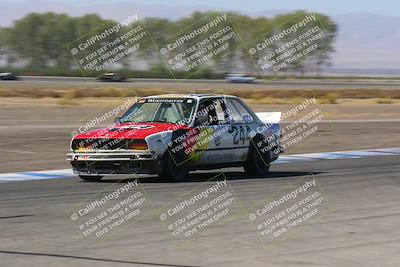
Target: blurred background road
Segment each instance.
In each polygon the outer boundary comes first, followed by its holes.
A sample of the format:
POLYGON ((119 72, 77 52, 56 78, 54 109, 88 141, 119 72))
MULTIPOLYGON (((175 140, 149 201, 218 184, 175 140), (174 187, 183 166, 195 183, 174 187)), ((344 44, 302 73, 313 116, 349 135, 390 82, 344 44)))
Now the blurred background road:
MULTIPOLYGON (((219 89, 230 88, 253 89, 263 89, 261 90, 276 89, 285 90, 296 89, 313 90, 311 89, 334 90, 365 89, 390 89, 394 90, 399 88, 400 84, 400 80, 394 79, 364 79, 360 78, 346 79, 337 78, 335 79, 296 79, 288 80, 260 79, 251 84, 231 84, 222 79, 178 79, 130 78, 114 86, 125 88, 158 88, 193 89, 219 89)), ((0 86, 15 87, 28 86, 41 87, 53 86, 55 87, 72 86, 94 86, 99 87, 110 86, 110 84, 99 84, 96 78, 86 77, 63 77, 41 76, 21 76, 19 81, 1 81, 0 86)))

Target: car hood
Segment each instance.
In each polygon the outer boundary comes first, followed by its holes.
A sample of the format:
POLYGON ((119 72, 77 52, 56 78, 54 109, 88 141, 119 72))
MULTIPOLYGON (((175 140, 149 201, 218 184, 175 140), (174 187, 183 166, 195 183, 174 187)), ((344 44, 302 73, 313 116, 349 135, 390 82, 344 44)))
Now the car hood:
POLYGON ((157 133, 171 130, 186 129, 190 129, 188 126, 175 124, 163 123, 124 123, 111 126, 113 127, 98 129, 79 134, 74 137, 74 139, 99 139, 103 138, 114 139, 144 139, 148 136, 157 133))

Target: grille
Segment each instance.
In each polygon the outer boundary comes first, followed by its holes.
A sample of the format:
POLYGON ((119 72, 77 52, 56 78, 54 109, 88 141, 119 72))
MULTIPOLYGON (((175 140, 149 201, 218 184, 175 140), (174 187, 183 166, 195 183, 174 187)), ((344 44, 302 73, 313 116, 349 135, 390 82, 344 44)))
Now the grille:
POLYGON ((129 141, 130 142, 134 140, 118 139, 114 139, 103 138, 99 139, 77 139, 73 140, 71 149, 76 150, 80 148, 88 149, 101 150, 109 150, 122 149, 126 149, 129 141))

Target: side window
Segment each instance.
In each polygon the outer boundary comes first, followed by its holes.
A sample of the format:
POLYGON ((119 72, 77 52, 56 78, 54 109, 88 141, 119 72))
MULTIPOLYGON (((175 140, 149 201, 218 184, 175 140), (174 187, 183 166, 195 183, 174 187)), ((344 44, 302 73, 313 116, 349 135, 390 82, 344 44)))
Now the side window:
POLYGON ((235 98, 227 100, 229 101, 236 110, 238 113, 239 118, 240 116, 240 121, 238 122, 245 123, 249 123, 253 122, 254 119, 253 118, 250 114, 246 107, 237 99, 233 99, 235 98))
POLYGON ((227 114, 230 122, 233 123, 243 123, 243 119, 236 107, 232 104, 231 99, 224 99, 226 100, 225 102, 227 110, 227 114))
POLYGON ((206 121, 208 125, 216 125, 223 124, 227 123, 227 118, 226 113, 224 107, 224 100, 222 99, 206 99, 202 101, 201 101, 199 106, 199 110, 198 113, 200 113, 203 117, 207 117, 206 121))
POLYGON ((216 115, 216 120, 214 120, 214 124, 223 124, 227 123, 226 118, 226 113, 224 112, 224 108, 222 103, 225 101, 222 99, 217 99, 213 101, 214 106, 215 106, 216 115))

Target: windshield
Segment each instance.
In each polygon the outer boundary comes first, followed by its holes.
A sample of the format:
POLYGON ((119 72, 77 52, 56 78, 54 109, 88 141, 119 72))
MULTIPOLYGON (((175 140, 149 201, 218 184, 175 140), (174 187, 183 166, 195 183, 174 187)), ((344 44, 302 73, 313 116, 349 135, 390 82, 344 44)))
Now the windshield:
POLYGON ((192 98, 175 98, 177 99, 169 98, 148 98, 146 99, 141 99, 136 103, 123 115, 121 119, 121 123, 132 122, 148 122, 169 123, 189 125, 193 119, 196 105, 196 100, 192 98))

